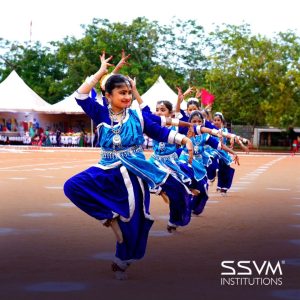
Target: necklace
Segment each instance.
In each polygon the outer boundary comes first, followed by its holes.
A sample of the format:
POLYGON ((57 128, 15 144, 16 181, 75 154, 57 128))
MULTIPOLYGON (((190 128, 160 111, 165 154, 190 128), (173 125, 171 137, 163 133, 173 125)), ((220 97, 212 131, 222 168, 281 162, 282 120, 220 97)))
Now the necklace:
POLYGON ((199 146, 201 142, 201 137, 199 140, 198 136, 195 136, 194 141, 194 153, 197 154, 198 154, 199 148, 199 146))
POLYGON ((165 143, 163 142, 159 142, 159 149, 161 152, 165 150, 165 143))
POLYGON ((117 113, 114 113, 110 107, 109 110, 110 119, 111 117, 113 120, 113 122, 118 122, 118 116, 124 113, 124 109, 117 113))
POLYGON ((122 145, 122 140, 120 134, 122 129, 123 123, 123 121, 126 115, 126 111, 125 109, 120 112, 115 114, 110 108, 109 110, 109 116, 111 120, 111 129, 113 133, 114 134, 112 139, 113 145, 114 148, 123 146, 122 145), (120 115, 121 113, 122 115, 121 119, 119 123, 119 127, 117 128, 118 129, 114 128, 114 122, 118 122, 118 115, 120 115))

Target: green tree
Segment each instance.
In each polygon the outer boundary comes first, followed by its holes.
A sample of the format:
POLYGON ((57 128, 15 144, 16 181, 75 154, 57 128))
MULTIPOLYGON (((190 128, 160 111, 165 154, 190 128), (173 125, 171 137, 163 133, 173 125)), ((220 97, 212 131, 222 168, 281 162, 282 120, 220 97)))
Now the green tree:
POLYGON ((205 54, 207 47, 208 40, 205 34, 203 27, 194 20, 189 20, 185 21, 174 18, 171 24, 162 26, 159 28, 160 36, 157 55, 155 59, 161 67, 162 65, 167 69, 178 74, 177 78, 173 82, 174 85, 183 85, 185 89, 188 85, 199 86, 204 82, 206 70, 209 66, 209 62, 205 54))
POLYGON ((125 66, 122 70, 123 75, 130 74, 130 76, 137 78, 139 89, 143 92, 149 87, 148 84, 154 82, 157 77, 153 72, 157 65, 153 60, 156 50, 156 44, 158 40, 157 22, 150 22, 144 18, 136 18, 131 24, 123 23, 111 23, 105 19, 94 19, 91 25, 82 26, 85 31, 83 39, 78 40, 71 38, 66 38, 62 43, 56 43, 58 49, 58 55, 61 61, 64 62, 67 72, 68 78, 65 83, 70 89, 74 89, 84 77, 93 74, 100 66, 99 56, 104 49, 108 56, 113 55, 113 63, 117 63, 121 56, 122 49, 131 54, 130 62, 130 66, 125 66))
POLYGON ((260 35, 255 36, 251 34, 249 25, 245 24, 240 26, 228 25, 222 31, 218 28, 215 32, 211 33, 212 40, 212 49, 210 58, 212 62, 212 66, 206 75, 207 83, 211 84, 213 92, 216 96, 215 108, 224 112, 225 116, 236 123, 240 124, 286 126, 292 119, 295 120, 295 114, 300 113, 295 111, 296 103, 299 103, 297 94, 298 92, 296 80, 291 81, 291 78, 299 78, 296 75, 298 66, 299 56, 299 48, 296 37, 293 33, 286 34, 279 34, 277 38, 272 40, 260 35))
POLYGON ((10 74, 12 70, 15 70, 18 74, 30 88, 34 90, 37 94, 50 103, 55 103, 58 98, 62 99, 65 93, 64 88, 61 83, 64 76, 60 63, 56 60, 56 54, 52 52, 49 46, 45 47, 38 42, 34 44, 29 43, 21 44, 16 42, 12 43, 6 42, 5 46, 10 48, 2 57, 1 79, 3 80, 10 74))

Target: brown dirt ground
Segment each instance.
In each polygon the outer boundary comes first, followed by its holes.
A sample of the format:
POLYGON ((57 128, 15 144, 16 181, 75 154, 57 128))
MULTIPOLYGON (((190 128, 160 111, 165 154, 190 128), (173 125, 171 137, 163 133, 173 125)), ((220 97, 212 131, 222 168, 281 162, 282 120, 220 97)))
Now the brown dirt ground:
POLYGON ((225 198, 215 192, 215 183, 210 188, 210 199, 202 216, 194 217, 189 225, 168 236, 154 236, 158 234, 164 235, 167 221, 168 207, 159 196, 152 196, 151 212, 156 220, 153 226, 153 234, 149 237, 147 253, 144 259, 132 265, 128 271, 129 279, 121 282, 114 280, 110 270, 110 260, 93 258, 95 255, 106 254, 111 255, 114 250, 115 241, 111 231, 98 223, 75 207, 62 206, 69 202, 62 191, 62 187, 66 179, 97 162, 99 155, 95 150, 80 151, 63 149, 34 151, 0 148, 0 284, 0 300, 33 299, 114 299, 173 299, 300 299, 300 244, 297 244, 300 239, 300 156, 280 155, 245 155, 240 158, 241 165, 237 167, 232 191, 225 198), (222 260, 243 260, 256 261, 259 266, 265 261, 282 262, 282 286, 220 286, 222 260), (53 282, 82 284, 83 289, 75 291, 37 291, 30 289, 37 284, 49 284, 53 282), (25 215, 32 213, 45 213, 44 217, 31 217, 25 215), (297 266, 287 263, 295 259, 297 266))

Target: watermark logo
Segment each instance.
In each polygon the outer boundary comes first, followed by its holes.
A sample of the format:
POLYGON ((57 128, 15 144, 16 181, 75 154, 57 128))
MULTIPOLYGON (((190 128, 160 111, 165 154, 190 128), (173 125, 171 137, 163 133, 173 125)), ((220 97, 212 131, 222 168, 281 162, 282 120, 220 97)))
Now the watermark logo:
POLYGON ((283 285, 283 269, 282 267, 285 263, 285 261, 270 261, 266 260, 261 262, 246 260, 235 261, 233 260, 225 260, 221 262, 222 271, 221 272, 221 286, 226 286, 279 286, 283 285))

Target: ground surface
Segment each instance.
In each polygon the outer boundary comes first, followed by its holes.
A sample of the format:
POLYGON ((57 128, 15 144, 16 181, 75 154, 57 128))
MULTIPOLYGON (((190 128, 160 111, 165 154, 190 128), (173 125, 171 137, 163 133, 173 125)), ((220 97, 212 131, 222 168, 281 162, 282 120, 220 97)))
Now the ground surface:
MULTIPOLYGON (((152 196, 151 212, 156 220, 150 234, 147 253, 144 259, 134 264, 128 271, 129 280, 120 282, 113 279, 110 269, 110 261, 113 255, 115 240, 110 230, 104 227, 72 205, 64 195, 62 187, 66 179, 97 162, 99 155, 95 150, 78 151, 74 149, 69 151, 52 149, 37 151, 30 151, 25 148, 8 148, 2 147, 0 154, 0 300, 33 299, 114 299, 162 299, 166 300, 189 299, 300 299, 300 156, 291 156, 287 154, 266 155, 262 154, 245 155, 240 158, 241 165, 237 167, 233 186, 227 197, 222 197, 215 192, 215 184, 210 187, 210 197, 203 215, 193 218, 189 225, 179 229, 175 234, 167 234, 165 229, 168 216, 168 207, 160 197, 152 196), (221 273, 231 271, 220 266, 223 260, 235 261, 251 261, 248 265, 253 271, 253 276, 239 276, 248 278, 258 277, 253 265, 254 260, 259 267, 266 261, 274 265, 279 262, 282 269, 282 276, 276 270, 274 278, 282 278, 282 285, 227 286, 221 285, 221 273)), ((246 268, 238 271, 245 272, 246 268)))

